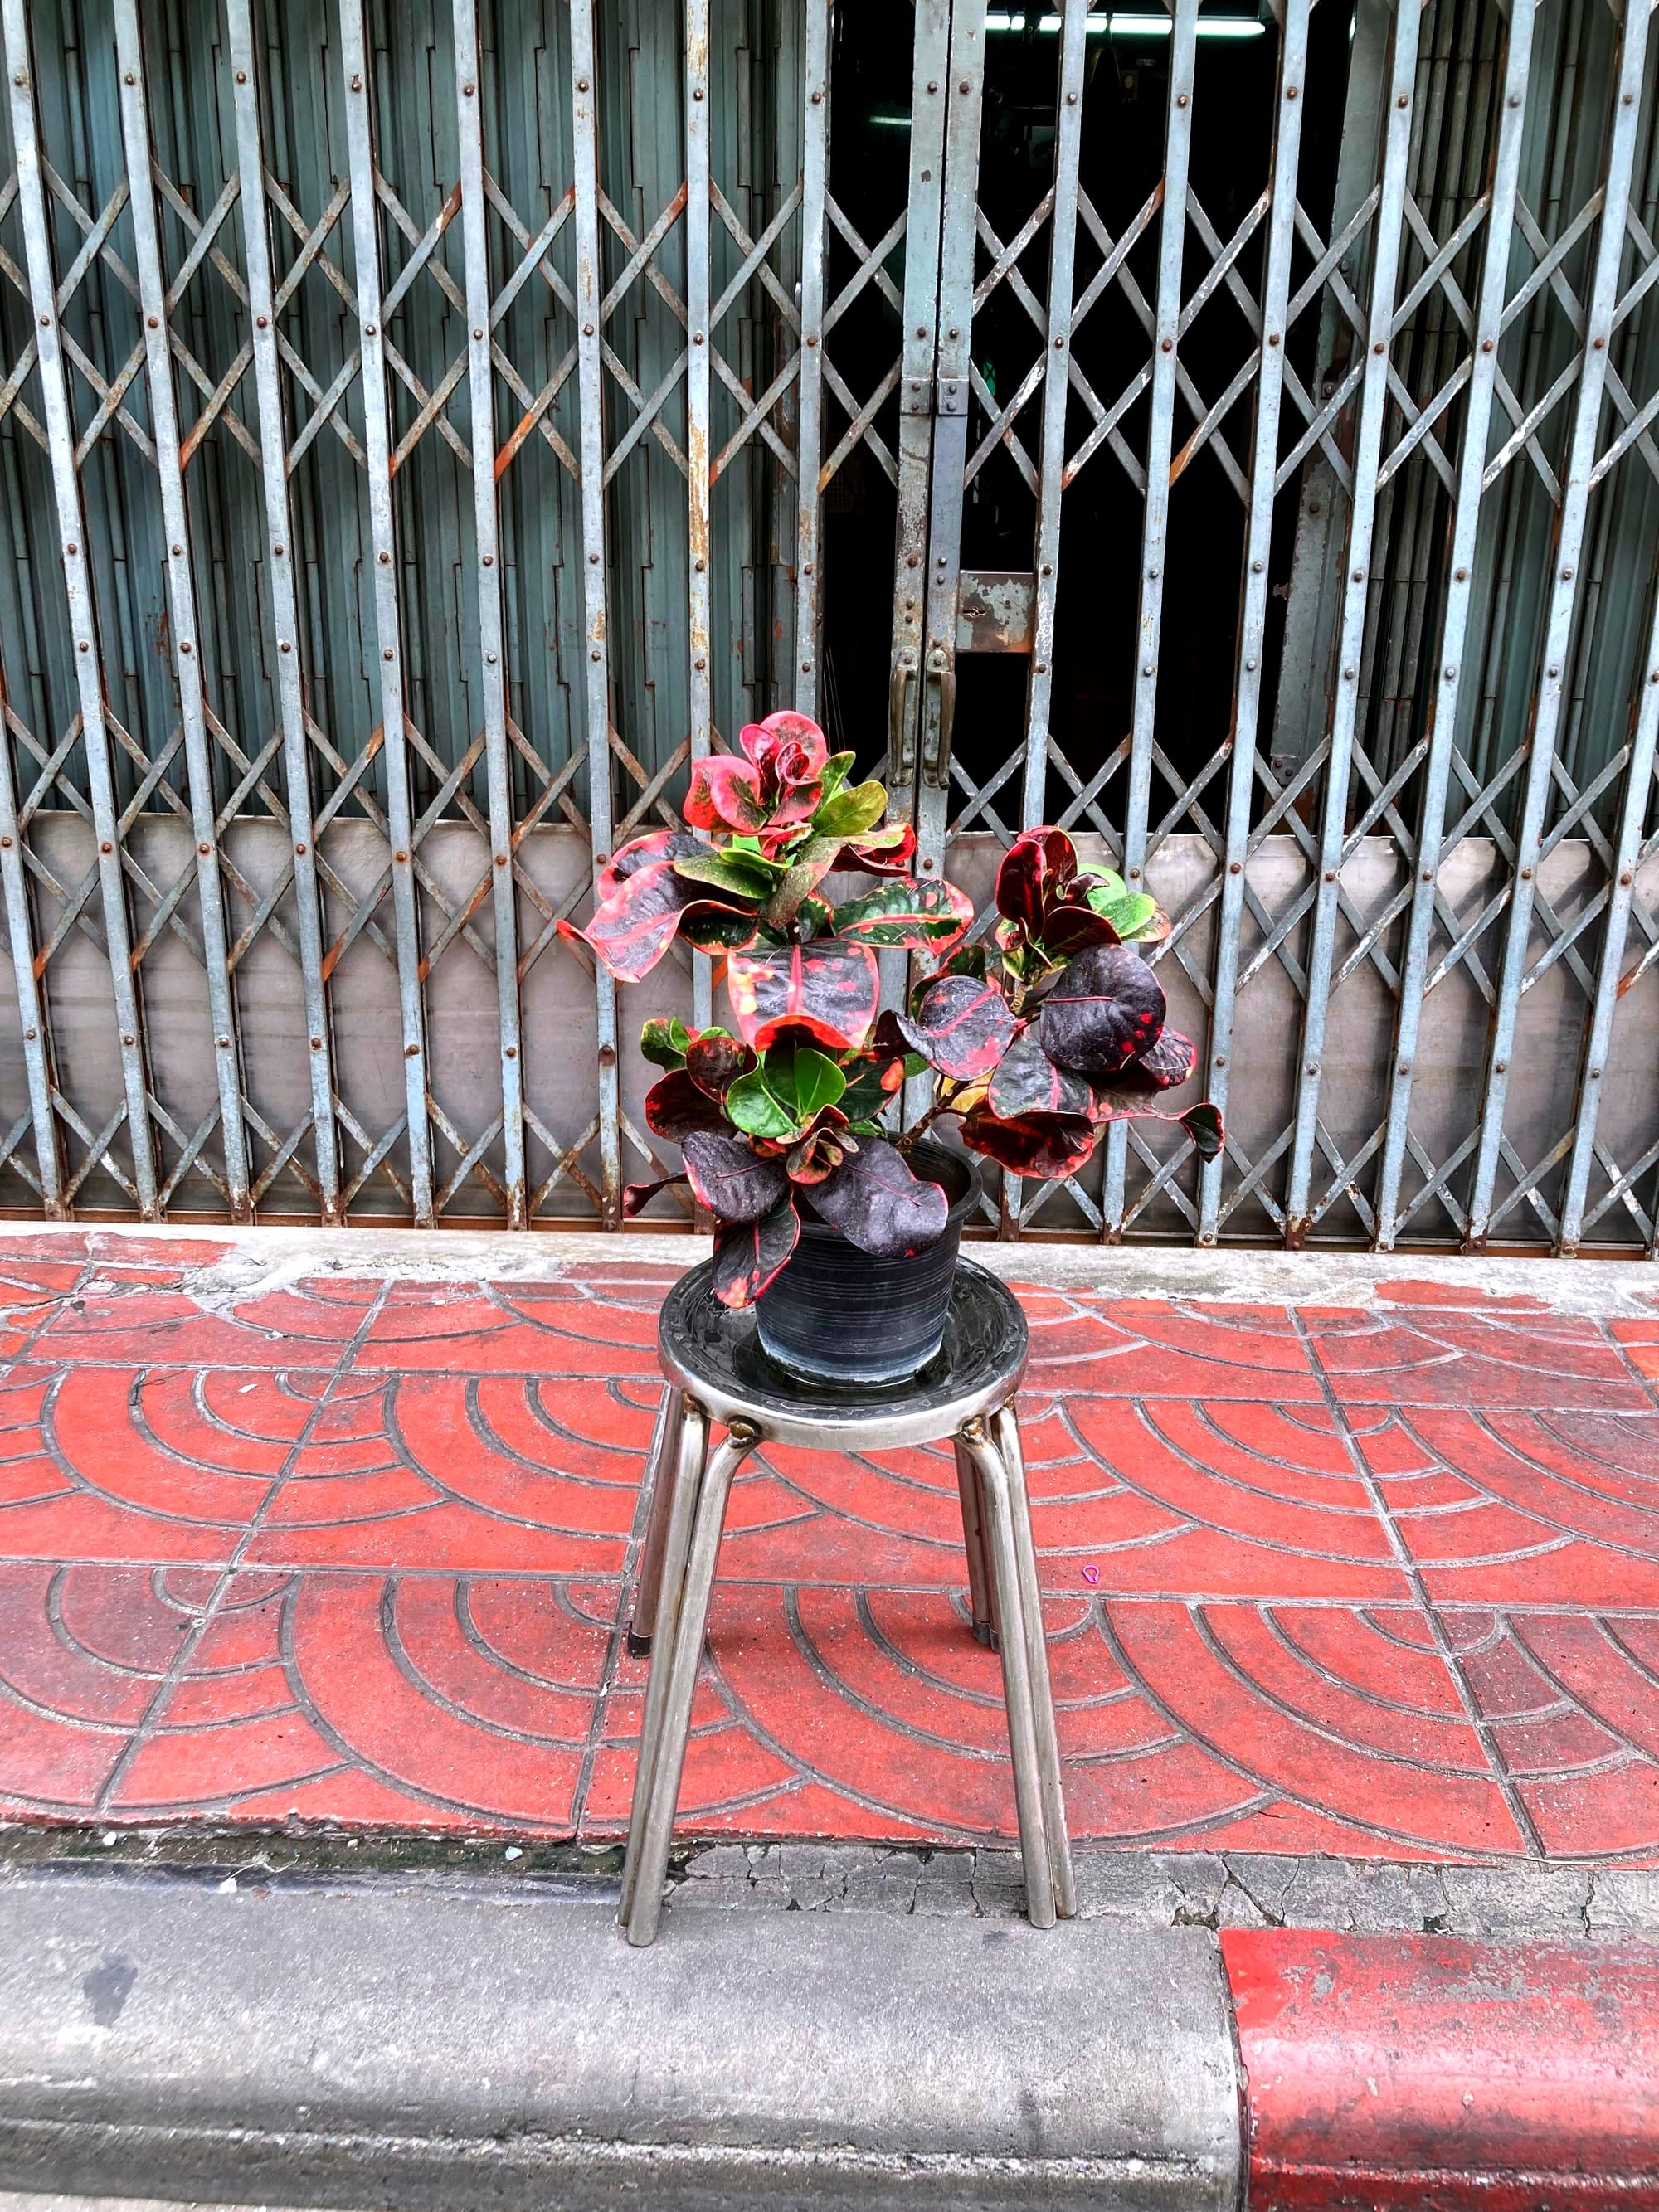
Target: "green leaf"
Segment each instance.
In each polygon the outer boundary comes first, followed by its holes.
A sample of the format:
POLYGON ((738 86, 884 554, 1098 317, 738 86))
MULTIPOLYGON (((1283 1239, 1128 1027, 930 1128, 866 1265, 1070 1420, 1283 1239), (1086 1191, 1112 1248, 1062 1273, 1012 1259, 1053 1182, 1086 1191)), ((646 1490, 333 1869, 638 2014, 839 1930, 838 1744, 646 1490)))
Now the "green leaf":
POLYGON ((641 1028, 641 1051, 647 1060, 672 1072, 684 1066, 690 1036, 678 1017, 659 1017, 647 1021, 641 1028))
POLYGON ((949 943, 959 939, 973 920, 972 902, 956 886, 942 881, 921 882, 908 878, 890 878, 871 891, 843 903, 835 910, 834 923, 836 935, 869 945, 923 951, 931 944, 949 943))
POLYGON ((801 1048, 795 1052, 792 1072, 793 1096, 799 1117, 803 1126, 825 1106, 836 1104, 847 1089, 845 1075, 833 1060, 810 1048, 801 1048))
POLYGON ((736 1127, 752 1136, 775 1140, 795 1136, 800 1126, 793 1113, 786 1109, 769 1085, 766 1071, 763 1066, 737 1079, 726 1091, 723 1103, 726 1115, 736 1127))
POLYGON ((732 896, 749 900, 765 900, 772 891, 774 878, 763 862, 750 857, 712 850, 675 860, 674 872, 685 880, 706 884, 732 896))
POLYGON ((907 1080, 913 1080, 930 1072, 931 1065, 922 1054, 914 1052, 906 1053, 904 1060, 904 1072, 907 1080))
POLYGON ((847 838, 874 827, 882 819, 887 806, 887 794, 881 783, 872 781, 844 789, 818 806, 811 824, 815 836, 847 838))
POLYGON ((1127 942, 1139 933, 1158 914, 1157 902, 1146 893, 1121 896, 1111 902, 1103 904, 1091 895, 1090 903, 1117 932, 1120 939, 1127 942))
POLYGON ((1125 897, 1127 887, 1122 878, 1114 872, 1109 871, 1102 872, 1091 872, 1088 878, 1087 902, 1096 912, 1109 915, 1109 906, 1125 897))
POLYGON ((831 755, 826 762, 821 775, 821 791, 820 804, 831 799, 843 788, 854 764, 855 754, 849 750, 831 755))

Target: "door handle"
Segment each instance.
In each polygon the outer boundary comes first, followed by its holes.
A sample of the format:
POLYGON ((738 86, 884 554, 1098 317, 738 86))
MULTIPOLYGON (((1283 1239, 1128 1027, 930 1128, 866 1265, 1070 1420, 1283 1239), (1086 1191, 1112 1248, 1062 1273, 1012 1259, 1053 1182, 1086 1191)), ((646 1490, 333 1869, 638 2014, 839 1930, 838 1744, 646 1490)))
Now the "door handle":
POLYGON ((953 653, 937 645, 928 653, 926 665, 927 681, 938 686, 939 698, 937 721, 930 724, 924 711, 925 745, 923 757, 923 778, 935 788, 948 788, 957 685, 953 653))
MULTIPOLYGON (((901 791, 914 779, 915 757, 914 726, 908 714, 909 687, 915 671, 914 659, 901 653, 893 658, 890 678, 890 704, 888 781, 901 791)), ((909 800, 902 801, 908 811, 909 800)))

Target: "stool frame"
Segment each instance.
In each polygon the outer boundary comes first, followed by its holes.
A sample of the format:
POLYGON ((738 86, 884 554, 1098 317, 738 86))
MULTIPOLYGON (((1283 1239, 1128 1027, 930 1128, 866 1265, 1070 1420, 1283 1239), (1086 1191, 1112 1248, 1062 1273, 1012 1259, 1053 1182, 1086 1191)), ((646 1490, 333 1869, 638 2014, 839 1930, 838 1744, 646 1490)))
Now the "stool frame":
POLYGON ((666 1375, 646 1474, 651 1495, 629 1636, 630 1650, 652 1652, 618 1917, 631 1945, 649 1945, 657 1931, 696 1687, 732 1481, 746 1458, 767 1441, 832 1449, 878 1449, 951 1438, 955 1450, 975 1637, 1000 1651, 1029 1918, 1038 1928, 1075 1915, 1076 1900, 1025 1474, 1012 1389, 1024 1361, 1024 1329, 1005 1368, 957 1400, 827 1417, 821 1408, 733 1387, 675 1355, 665 1315, 661 1349, 666 1375), (726 1433, 711 1449, 711 1432, 718 1423, 726 1433))

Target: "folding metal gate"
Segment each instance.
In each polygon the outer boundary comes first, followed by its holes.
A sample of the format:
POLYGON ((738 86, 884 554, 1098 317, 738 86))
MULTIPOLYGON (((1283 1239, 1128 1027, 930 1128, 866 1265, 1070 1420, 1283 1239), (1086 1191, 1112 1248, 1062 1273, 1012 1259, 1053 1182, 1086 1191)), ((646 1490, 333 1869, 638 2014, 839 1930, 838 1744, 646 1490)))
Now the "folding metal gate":
POLYGON ((9 98, 0 149, 1 870, 17 991, 0 1043, 0 1201, 52 1214, 617 1222, 619 1186, 649 1160, 632 1034, 644 1012, 709 1006, 708 973, 678 969, 618 998, 553 928, 585 908, 596 862, 671 805, 689 761, 781 703, 816 711, 915 811, 922 862, 981 890, 1021 823, 1063 820, 1157 894, 1176 921, 1162 971, 1231 1125, 1220 1162, 1117 1131, 1085 1179, 996 1194, 1000 1233, 1655 1249, 1659 516, 1659 170, 1646 0, 1277 0, 1260 15, 1177 0, 1172 15, 943 0, 1 0, 9 98))

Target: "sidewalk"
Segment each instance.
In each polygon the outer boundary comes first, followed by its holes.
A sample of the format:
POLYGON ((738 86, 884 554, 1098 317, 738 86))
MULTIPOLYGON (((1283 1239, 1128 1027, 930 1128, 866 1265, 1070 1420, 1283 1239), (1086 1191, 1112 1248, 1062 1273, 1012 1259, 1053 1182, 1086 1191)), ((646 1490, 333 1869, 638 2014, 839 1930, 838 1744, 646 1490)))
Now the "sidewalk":
MULTIPOLYGON (((611 1839, 624 1826, 643 1668, 625 1654, 625 1602, 642 1522, 637 1483, 655 1406, 655 1306, 696 1247, 570 1239, 0 1231, 0 1816, 28 1821, 307 1823, 611 1839)), ((1023 1411, 1073 1832, 1111 1844, 1392 1858, 1659 1863, 1659 1283, 1642 1267, 1223 1259, 975 1247, 1023 1290, 1035 1349, 1023 1411)), ((938 1450, 852 1462, 775 1449, 737 1482, 681 1806, 688 1834, 992 1844, 1013 1833, 997 1662, 968 1632, 952 1462, 938 1450)))

